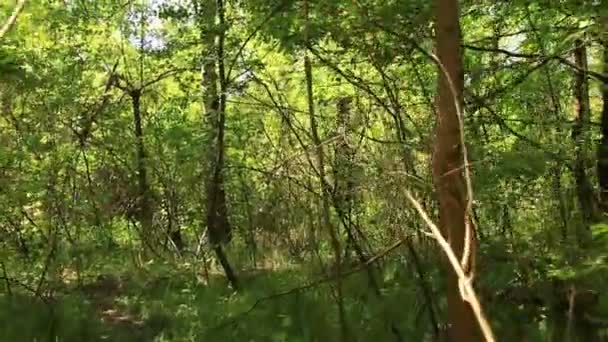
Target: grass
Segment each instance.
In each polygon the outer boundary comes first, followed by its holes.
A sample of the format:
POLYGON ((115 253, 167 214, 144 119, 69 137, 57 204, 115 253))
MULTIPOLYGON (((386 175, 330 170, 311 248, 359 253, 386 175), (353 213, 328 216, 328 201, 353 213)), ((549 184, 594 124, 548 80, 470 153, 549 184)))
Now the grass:
MULTIPOLYGON (((136 267, 129 252, 118 250, 99 257, 89 255, 89 259, 81 263, 80 273, 75 271, 76 262, 71 259, 49 271, 47 278, 56 289, 52 303, 46 303, 14 284, 9 294, 7 287, 0 283, 0 341, 51 341, 55 342, 88 341, 268 341, 321 342, 339 340, 339 332, 334 281, 316 281, 325 278, 323 272, 308 264, 295 265, 279 258, 271 262, 260 262, 266 267, 239 271, 242 289, 238 294, 230 289, 224 275, 212 267, 207 278, 203 277, 199 260, 163 261, 148 260, 136 267)), ((355 273, 344 279, 345 309, 352 341, 396 341, 395 327, 403 341, 431 341, 433 336, 426 302, 407 259, 395 258, 384 264, 383 272, 375 274, 382 285, 380 298, 369 289, 366 272, 355 273)), ((531 341, 544 341, 549 333, 542 322, 535 322, 532 318, 538 316, 525 313, 509 302, 492 294, 506 281, 495 277, 491 282, 482 280, 477 285, 489 291, 484 302, 498 336, 508 341, 524 336, 531 341)), ((435 312, 445 311, 445 299, 442 295, 441 278, 436 260, 423 260, 427 280, 431 281, 435 312)), ((42 267, 28 266, 13 259, 6 264, 10 276, 35 288, 42 267)), ((248 262, 233 257, 237 266, 248 262)), ((440 323, 443 315, 439 313, 437 319, 440 323)))
MULTIPOLYGON (((304 286, 312 279, 323 278, 320 272, 310 267, 288 267, 240 272, 244 289, 236 294, 230 289, 221 273, 213 271, 206 281, 191 263, 153 262, 138 270, 125 262, 125 257, 114 253, 114 258, 103 262, 104 267, 90 267, 81 273, 81 285, 73 278, 63 281, 52 304, 48 304, 14 286, 9 297, 4 286, 0 298, 0 341, 251 341, 336 341, 339 332, 336 306, 331 281, 308 287, 304 286)), ((422 313, 401 310, 411 299, 410 308, 420 307, 421 303, 416 302, 416 289, 414 283, 405 279, 392 279, 388 282, 382 299, 375 298, 367 288, 365 273, 351 275, 345 282, 348 295, 346 306, 351 333, 362 341, 373 340, 394 340, 388 320, 397 322, 402 333, 423 338, 419 324, 427 324, 422 313)), ((62 274, 75 273, 62 270, 62 274)))

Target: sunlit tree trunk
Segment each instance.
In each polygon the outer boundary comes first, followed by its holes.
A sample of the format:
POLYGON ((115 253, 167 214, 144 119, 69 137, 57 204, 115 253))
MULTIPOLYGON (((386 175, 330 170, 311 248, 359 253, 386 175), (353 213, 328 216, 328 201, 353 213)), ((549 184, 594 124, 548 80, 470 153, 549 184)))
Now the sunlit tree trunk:
MULTIPOLYGON (((226 89, 226 79, 224 66, 225 15, 223 0, 208 0, 199 16, 203 16, 213 12, 218 21, 217 26, 214 22, 202 25, 202 38, 205 43, 205 49, 202 54, 204 59, 202 76, 205 116, 208 138, 204 147, 208 152, 206 182, 205 186, 206 192, 206 219, 209 238, 218 259, 225 273, 233 288, 238 289, 238 280, 221 245, 227 243, 231 240, 231 228, 228 218, 224 179, 224 166, 225 146, 224 141, 225 119, 226 89)), ((202 20, 210 20, 208 17, 202 20)))
MULTIPOLYGON (((433 176, 439 203, 439 225, 455 254, 461 259, 464 250, 466 209, 466 193, 462 171, 463 163, 458 108, 463 102, 463 79, 460 44, 459 5, 457 0, 435 0, 436 20, 436 50, 440 65, 438 83, 436 131, 433 160, 433 176)), ((476 341, 480 340, 476 323, 470 305, 462 299, 459 289, 458 277, 446 261, 447 273, 448 335, 451 342, 476 341)))

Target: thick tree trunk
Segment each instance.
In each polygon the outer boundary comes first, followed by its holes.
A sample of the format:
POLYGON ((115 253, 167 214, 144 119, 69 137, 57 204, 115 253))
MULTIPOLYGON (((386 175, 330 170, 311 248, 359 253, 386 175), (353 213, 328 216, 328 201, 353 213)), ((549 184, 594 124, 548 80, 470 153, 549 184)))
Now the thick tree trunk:
MULTIPOLYGON (((458 108, 463 102, 463 80, 460 45, 459 5, 457 0, 435 0, 436 18, 436 50, 440 65, 438 85, 436 133, 433 160, 433 176, 439 203, 439 227, 459 260, 463 255, 466 232, 466 192, 462 171, 463 163, 458 108)), ((458 277, 446 261, 447 273, 448 328, 449 341, 481 341, 478 327, 469 304, 462 299, 459 289, 458 277)))
POLYGON ((578 201, 583 222, 583 227, 577 231, 577 236, 580 241, 585 239, 588 233, 588 229, 594 218, 594 205, 593 190, 586 173, 586 160, 585 155, 588 146, 587 133, 587 123, 590 117, 590 105, 588 87, 587 62, 587 54, 586 49, 582 40, 576 40, 574 53, 575 63, 579 71, 576 71, 575 76, 574 92, 575 96, 575 118, 572 130, 572 138, 574 142, 575 154, 573 170, 578 201))

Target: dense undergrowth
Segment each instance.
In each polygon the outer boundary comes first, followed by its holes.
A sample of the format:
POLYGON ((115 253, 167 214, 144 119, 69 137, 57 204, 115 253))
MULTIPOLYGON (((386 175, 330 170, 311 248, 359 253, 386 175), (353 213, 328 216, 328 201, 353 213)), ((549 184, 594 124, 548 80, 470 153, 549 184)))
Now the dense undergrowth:
MULTIPOLYGON (((24 260, 15 259, 4 265, 7 272, 0 295, 0 341, 336 341, 339 333, 334 279, 313 263, 299 263, 273 255, 277 260, 259 259, 257 269, 245 260, 241 260, 242 269, 238 272, 243 286, 237 293, 229 287, 226 279, 214 264, 204 271, 202 260, 186 257, 180 259, 146 258, 140 264, 127 249, 115 248, 112 253, 87 251, 87 263, 67 260, 60 266, 47 268, 44 282, 39 282, 40 273, 44 271, 44 265, 28 266, 24 260), (40 288, 38 295, 34 293, 38 284, 40 288)), ((357 270, 344 277, 344 285, 349 332, 353 341, 431 341, 436 338, 433 323, 442 326, 441 315, 446 305, 441 290, 442 276, 433 256, 419 261, 424 269, 426 285, 422 285, 411 259, 406 257, 405 248, 395 250, 393 257, 374 265, 374 274, 381 285, 380 296, 371 290, 366 270, 352 263, 357 270), (422 286, 428 286, 431 293, 423 293, 422 286), (428 301, 432 303, 430 313, 428 301)), ((531 260, 523 249, 518 257, 508 261, 504 258, 509 252, 501 242, 494 246, 486 245, 481 254, 484 261, 479 267, 482 273, 490 264, 494 271, 487 276, 480 277, 478 287, 500 340, 515 341, 525 337, 526 341, 545 341, 564 328, 558 320, 552 319, 551 309, 562 294, 556 284, 574 277, 581 289, 599 289, 608 279, 604 263, 589 258, 589 269, 584 273, 568 274, 568 265, 559 265, 560 256, 547 255, 546 259, 531 260)), ((593 314, 601 318, 608 314, 608 299, 601 294, 593 307, 593 314)), ((602 327, 589 327, 596 333, 602 327)))
POLYGON ((461 286, 469 276, 498 341, 608 342, 608 1, 384 0, 62 0, 0 0, 0 342, 129 341, 462 342, 481 342, 474 335, 483 319, 473 320, 461 286), (466 274, 457 274, 443 258, 452 248, 466 274), (450 241, 443 251, 436 244, 444 235, 450 241), (440 227, 434 236, 425 215, 440 227))
MULTIPOLYGON (((56 336, 57 341, 93 341, 97 340, 128 341, 136 340, 175 341, 335 341, 338 326, 331 281, 325 281, 321 271, 291 266, 272 270, 262 269, 242 272, 243 289, 237 294, 230 289, 224 277, 212 270, 206 278, 201 272, 193 272, 193 265, 181 263, 151 262, 136 270, 123 268, 124 264, 117 259, 113 270, 106 264, 107 273, 84 272, 79 286, 75 278, 56 285, 51 299, 42 300, 12 284, 10 296, 4 288, 1 299, 2 303, 0 334, 2 340, 48 341, 51 336, 56 336), (311 285, 308 279, 319 279, 311 285)), ((346 285, 349 295, 347 306, 352 334, 360 339, 391 340, 392 331, 387 322, 397 322, 400 332, 420 340, 431 331, 418 328, 425 325, 424 303, 416 302, 416 283, 400 276, 395 266, 394 275, 385 274, 385 283, 380 300, 366 286, 365 274, 348 275, 346 285)))

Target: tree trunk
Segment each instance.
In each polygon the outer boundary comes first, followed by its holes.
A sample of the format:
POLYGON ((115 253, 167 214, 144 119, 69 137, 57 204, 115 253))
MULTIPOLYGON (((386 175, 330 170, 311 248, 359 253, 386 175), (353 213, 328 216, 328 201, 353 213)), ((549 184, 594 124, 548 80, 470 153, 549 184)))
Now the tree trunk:
MULTIPOLYGON (((603 103, 601 118, 601 139, 598 148, 598 156, 597 169, 599 184, 601 209, 604 214, 608 213, 608 83, 604 82, 601 86, 601 91, 603 103)), ((603 51, 603 71, 604 75, 608 75, 608 37, 601 37, 601 43, 603 51)), ((608 29, 608 18, 605 18, 604 28, 608 29)))
POLYGON ((224 270, 226 277, 231 285, 232 285, 233 289, 238 290, 240 283, 222 247, 221 244, 217 244, 213 247, 220 264, 224 270))
POLYGON ((576 187, 577 196, 583 223, 582 229, 577 230, 577 237, 580 242, 584 240, 589 232, 589 227, 593 220, 594 216, 594 205, 593 190, 586 173, 586 160, 585 155, 588 146, 587 131, 587 123, 590 117, 590 105, 588 87, 587 62, 587 52, 582 40, 576 40, 574 53, 575 63, 579 70, 575 72, 575 82, 574 89, 576 110, 574 124, 572 130, 572 137, 574 144, 574 152, 575 154, 573 170, 576 187))
MULTIPOLYGON (((222 244, 230 242, 232 235, 228 218, 224 178, 224 140, 226 89, 226 81, 224 65, 224 57, 225 17, 223 0, 209 0, 208 4, 207 13, 215 13, 219 21, 219 28, 213 23, 205 25, 202 29, 202 38, 206 43, 204 54, 209 50, 215 53, 207 57, 203 63, 203 75, 204 103, 208 134, 209 134, 206 146, 209 152, 207 161, 208 169, 206 181, 206 220, 209 233, 209 238, 218 259, 225 272, 227 277, 234 289, 239 289, 237 278, 222 248, 222 244)), ((198 15, 205 15, 203 12, 198 15)))
POLYGON ((164 202, 164 207, 167 217, 167 223, 165 245, 170 241, 180 255, 185 246, 181 231, 179 219, 179 208, 177 191, 175 188, 175 179, 172 178, 163 182, 164 202))
MULTIPOLYGON (((327 189, 328 192, 332 192, 331 200, 335 211, 344 229, 347 239, 342 262, 350 257, 350 249, 354 251, 360 263, 365 264, 369 258, 364 250, 365 236, 356 223, 353 216, 356 214, 357 176, 361 171, 354 161, 356 150, 351 145, 355 140, 348 127, 354 126, 351 116, 351 97, 343 97, 338 102, 337 109, 336 132, 338 136, 335 141, 334 160, 334 184, 333 189, 327 189)), ((376 294, 380 295, 380 287, 374 275, 373 267, 366 267, 368 275, 368 280, 370 285, 376 294)), ((330 188, 329 184, 325 183, 324 188, 330 188)))
MULTIPOLYGON (((354 176, 357 168, 354 163, 355 149, 349 145, 353 142, 348 128, 350 125, 350 98, 347 97, 339 99, 337 109, 336 132, 337 136, 335 144, 333 169, 334 171, 334 206, 342 212, 344 216, 344 229, 351 232, 355 229, 353 222, 353 213, 355 204, 356 186, 354 176)), ((348 259, 349 255, 349 249, 355 242, 349 239, 346 245, 344 255, 344 259, 348 259)))
POLYGON ((330 190, 327 185, 325 169, 325 159, 322 142, 319 135, 318 130, 315 113, 313 88, 312 65, 308 52, 309 42, 309 25, 308 15, 309 13, 308 0, 304 0, 304 21, 305 19, 304 37, 306 46, 304 53, 304 63, 309 119, 312 141, 315 146, 316 161, 317 163, 315 172, 319 179, 322 192, 321 194, 322 208, 322 221, 323 225, 328 232, 335 259, 336 285, 338 312, 338 317, 341 330, 341 341, 349 341, 349 335, 343 299, 342 270, 341 245, 339 236, 337 231, 330 219, 330 190))
MULTIPOLYGON (((436 50, 440 65, 439 70, 437 104, 437 118, 433 160, 433 176, 439 203, 439 225, 443 234, 458 258, 462 258, 466 231, 466 193, 462 169, 462 151, 458 107, 463 105, 463 80, 460 45, 459 5, 457 0, 435 0, 436 18, 436 50)), ((460 294, 457 275, 446 260, 447 276, 448 334, 450 341, 477 341, 481 340, 476 322, 469 304, 463 300, 460 294)))
POLYGON ((137 177, 138 183, 137 212, 136 216, 140 224, 141 228, 142 238, 152 233, 152 217, 153 215, 151 206, 150 191, 147 177, 146 162, 146 155, 143 134, 141 111, 141 91, 139 89, 130 91, 130 96, 132 100, 134 127, 134 131, 136 143, 137 177))

